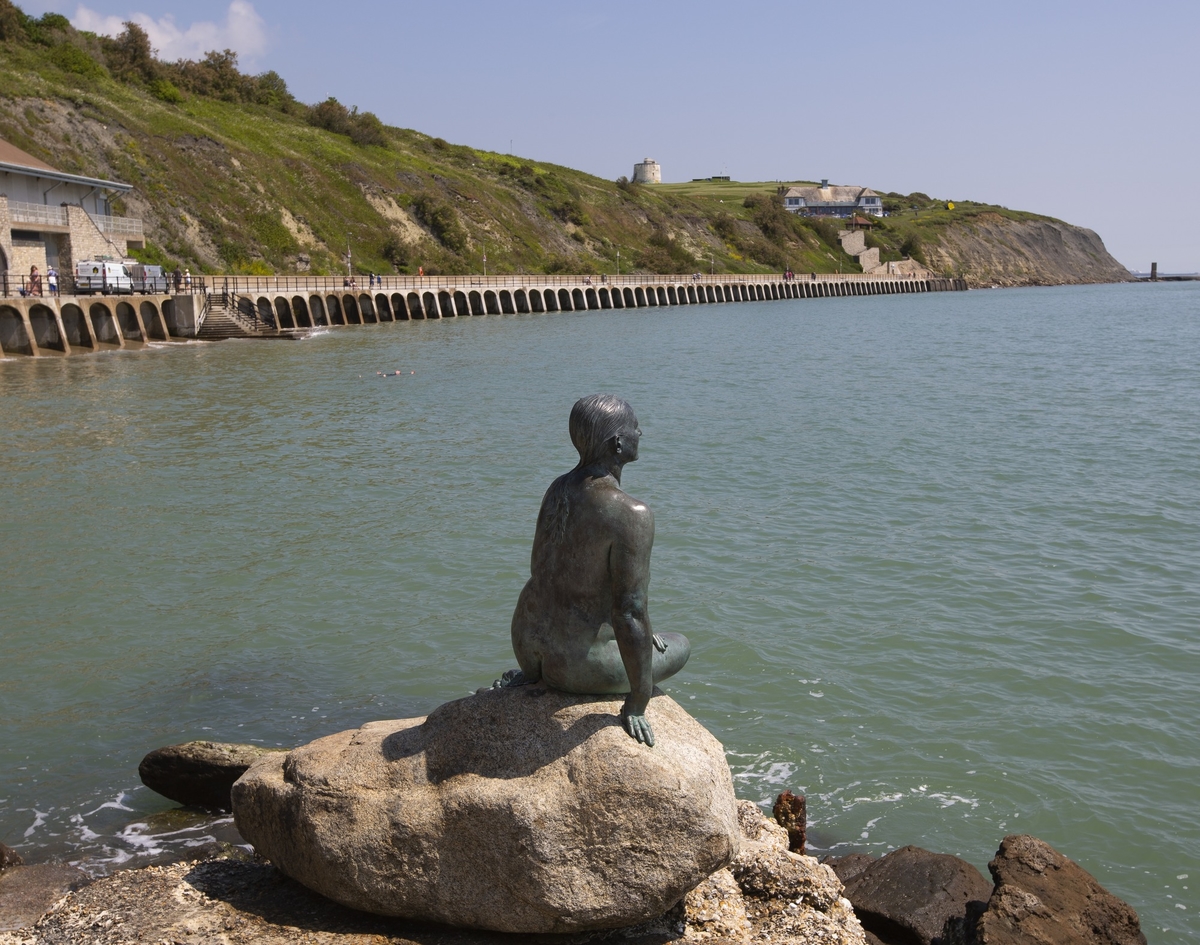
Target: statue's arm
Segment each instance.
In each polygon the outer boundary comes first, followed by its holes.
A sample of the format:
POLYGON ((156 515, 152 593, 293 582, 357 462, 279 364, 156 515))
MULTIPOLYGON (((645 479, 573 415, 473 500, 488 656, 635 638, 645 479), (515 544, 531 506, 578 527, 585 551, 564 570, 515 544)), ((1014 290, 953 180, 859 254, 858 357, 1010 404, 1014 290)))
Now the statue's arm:
POLYGON ((629 734, 641 742, 653 745, 653 735, 644 716, 653 690, 653 658, 654 640, 648 613, 648 590, 650 557, 654 533, 653 516, 649 508, 631 499, 623 509, 610 551, 610 569, 613 587, 611 622, 631 689, 622 711, 622 719, 629 734))

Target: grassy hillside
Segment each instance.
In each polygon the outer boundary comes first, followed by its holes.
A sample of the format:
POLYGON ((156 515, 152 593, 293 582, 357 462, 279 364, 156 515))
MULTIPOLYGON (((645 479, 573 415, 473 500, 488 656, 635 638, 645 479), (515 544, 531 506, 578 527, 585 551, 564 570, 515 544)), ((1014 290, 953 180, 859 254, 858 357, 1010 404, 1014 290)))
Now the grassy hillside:
MULTIPOLYGON (((160 63, 152 57, 145 35, 134 27, 116 40, 78 32, 55 13, 32 20, 6 0, 0 0, 0 136, 63 170, 127 181, 136 187, 120 209, 145 221, 149 244, 140 254, 147 261, 186 264, 197 270, 254 273, 343 271, 347 244, 359 272, 481 272, 513 272, 666 272, 858 271, 837 240, 838 223, 798 218, 783 211, 775 183, 720 182, 643 186, 607 181, 572 169, 449 143, 415 131, 385 126, 373 115, 346 108, 332 99, 311 107, 295 101, 278 75, 243 75, 232 53, 211 53, 201 62, 160 63)), ((911 255, 921 260, 945 227, 961 226, 985 211, 993 218, 1048 219, 957 201, 954 210, 923 195, 891 195, 887 203, 896 213, 869 236, 885 261, 911 255)))

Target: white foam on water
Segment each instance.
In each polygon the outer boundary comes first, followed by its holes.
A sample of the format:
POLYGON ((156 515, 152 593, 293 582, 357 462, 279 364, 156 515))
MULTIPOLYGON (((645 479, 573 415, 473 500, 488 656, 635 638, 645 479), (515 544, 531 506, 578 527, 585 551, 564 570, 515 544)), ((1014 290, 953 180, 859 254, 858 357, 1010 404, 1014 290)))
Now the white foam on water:
POLYGON ((126 797, 126 792, 120 791, 116 798, 102 803, 95 809, 84 814, 83 816, 92 816, 106 809, 113 809, 132 812, 134 809, 128 806, 123 803, 126 797))
POLYGON ((34 822, 26 830, 23 836, 27 839, 32 836, 35 831, 40 827, 46 824, 48 814, 34 809, 32 811, 35 816, 34 822))

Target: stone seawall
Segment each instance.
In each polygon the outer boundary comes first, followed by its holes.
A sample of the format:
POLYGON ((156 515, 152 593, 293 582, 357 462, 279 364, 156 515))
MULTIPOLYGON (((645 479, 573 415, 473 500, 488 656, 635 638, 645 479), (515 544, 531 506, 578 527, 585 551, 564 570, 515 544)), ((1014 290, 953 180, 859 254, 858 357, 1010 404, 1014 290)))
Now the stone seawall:
POLYGON ((527 314, 950 291, 966 291, 964 280, 922 276, 849 274, 794 277, 633 277, 601 281, 599 277, 386 277, 370 288, 346 287, 334 279, 311 277, 208 277, 190 293, 177 295, 71 296, 0 299, 0 348, 4 355, 52 356, 94 352, 169 340, 289 337, 317 328, 482 315, 527 314))

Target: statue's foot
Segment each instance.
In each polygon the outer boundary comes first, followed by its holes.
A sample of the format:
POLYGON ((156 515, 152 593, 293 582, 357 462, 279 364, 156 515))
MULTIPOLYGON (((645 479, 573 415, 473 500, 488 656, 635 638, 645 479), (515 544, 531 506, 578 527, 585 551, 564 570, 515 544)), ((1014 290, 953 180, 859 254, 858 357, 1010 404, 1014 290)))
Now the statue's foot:
POLYGON ((537 679, 529 677, 521 669, 514 669, 505 672, 500 679, 495 680, 492 686, 493 689, 508 688, 529 685, 537 682, 537 679))

